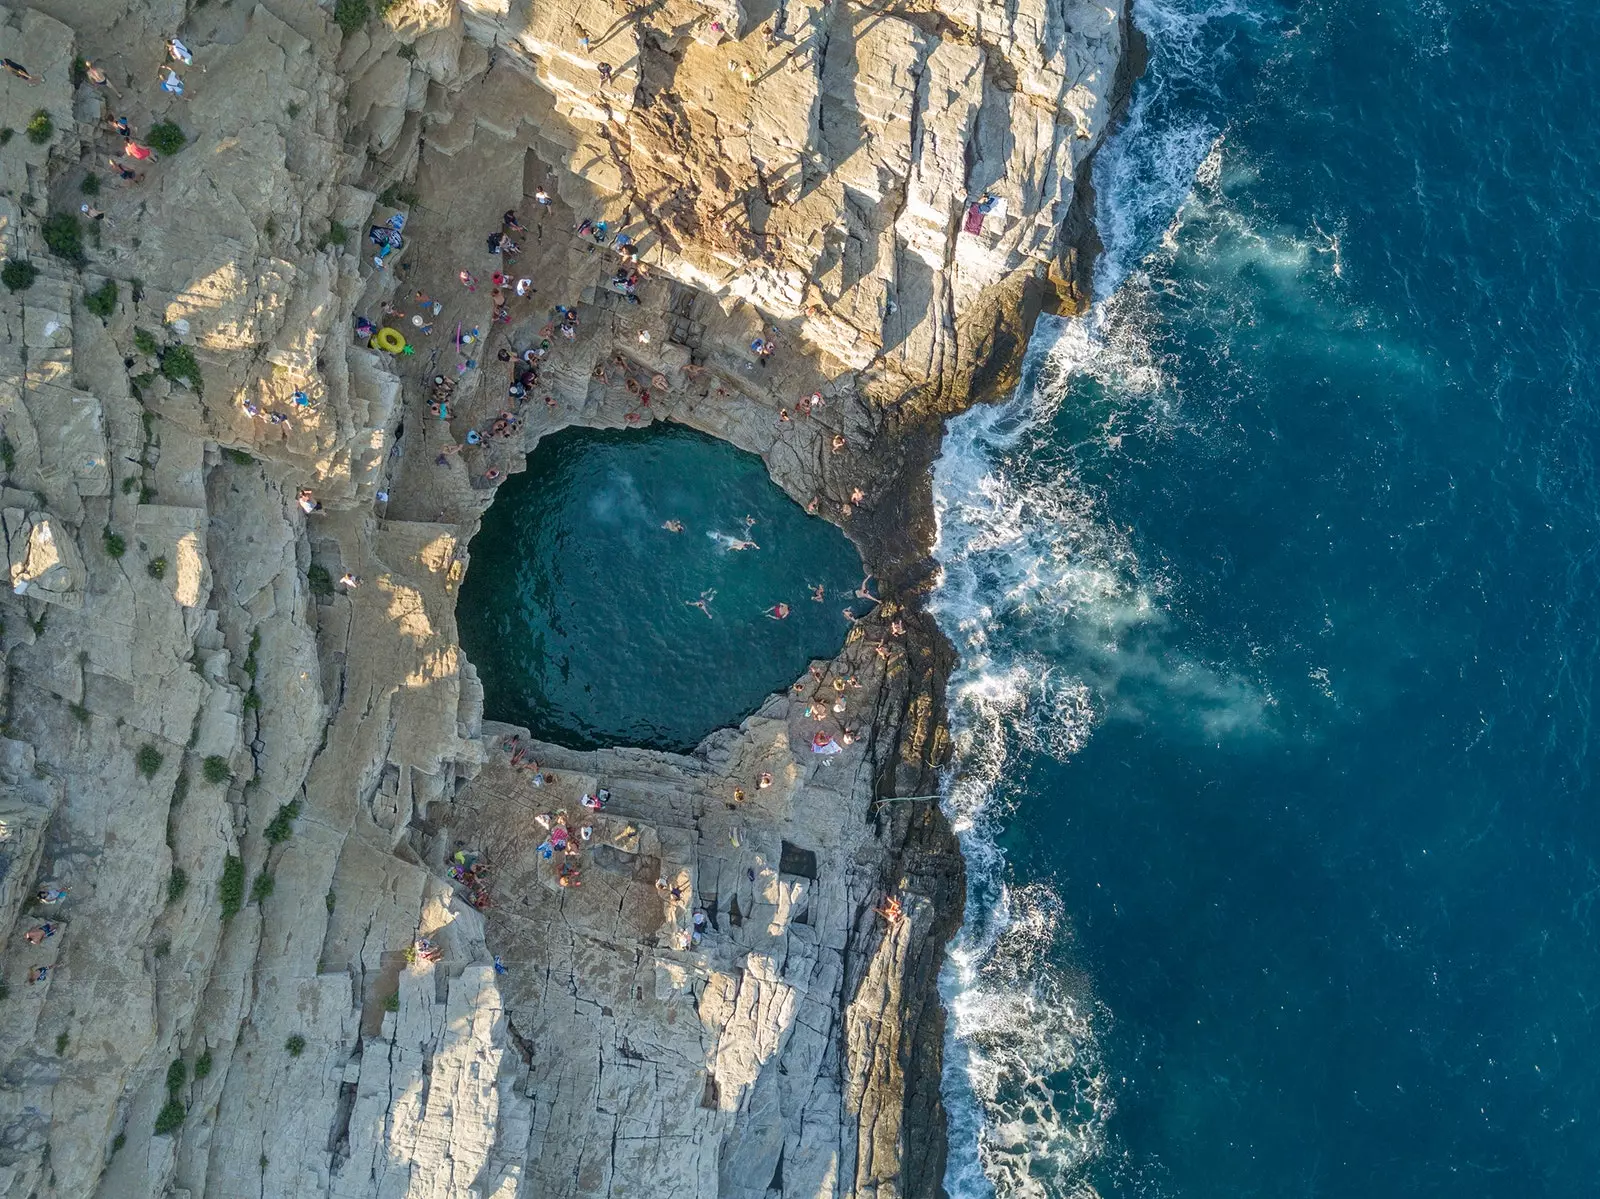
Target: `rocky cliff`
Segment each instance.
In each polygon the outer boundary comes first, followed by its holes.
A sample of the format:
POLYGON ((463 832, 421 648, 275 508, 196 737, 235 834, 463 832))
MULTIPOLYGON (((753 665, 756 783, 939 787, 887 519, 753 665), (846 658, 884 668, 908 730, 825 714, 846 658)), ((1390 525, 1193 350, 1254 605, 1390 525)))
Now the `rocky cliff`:
POLYGON ((0 752, 0 928, 7 936, 0 1018, 0 1195, 301 1195, 934 1195, 943 1171, 936 968, 961 906, 961 862, 935 804, 883 801, 937 790, 947 649, 915 602, 928 577, 926 475, 942 417, 1009 378, 1032 310, 1081 298, 1076 185, 1111 116, 1126 33, 1119 10, 1077 0, 741 3, 485 0, 44 0, 0 8, 0 155, 0 513, 10 574, 0 752), (481 688, 456 642, 454 606, 476 520, 537 438, 564 425, 630 426, 667 418, 761 453, 780 486, 852 535, 888 597, 839 654, 692 755, 561 750, 484 719, 481 688), (519 404, 496 351, 551 343, 519 404), (572 858, 539 850, 563 816, 591 832, 572 858), (125 157, 113 113, 162 152, 143 163, 125 157), (533 281, 494 321, 494 270, 533 281), (404 333, 410 353, 374 350, 359 319, 404 333), (516 253, 485 252, 510 209, 516 253), (402 243, 380 257, 367 231, 398 225, 402 243), (832 757, 809 752, 817 730, 853 743, 832 757), (157 86, 166 61, 184 82, 181 97, 157 86), (592 816, 577 801, 602 786, 612 798, 592 816), (176 34, 194 62, 168 58, 176 34))

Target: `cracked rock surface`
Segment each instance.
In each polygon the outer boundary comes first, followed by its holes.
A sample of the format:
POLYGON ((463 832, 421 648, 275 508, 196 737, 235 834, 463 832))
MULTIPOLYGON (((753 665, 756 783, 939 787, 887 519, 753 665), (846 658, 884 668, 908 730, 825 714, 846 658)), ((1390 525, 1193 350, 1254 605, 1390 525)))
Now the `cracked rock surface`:
POLYGON ((945 1154, 936 974, 962 909, 963 869, 949 828, 930 795, 948 758, 942 692, 952 656, 919 603, 931 581, 929 471, 945 416, 1008 385, 1037 308, 1082 303, 1087 275, 1086 168, 1125 92, 1128 30, 1122 9, 1076 0, 845 2, 422 0, 351 6, 311 0, 38 0, 0 5, 0 39, 35 80, 1 74, 0 258, 33 267, 31 284, 0 291, 0 515, 11 587, 0 607, 0 935, 0 1196, 799 1196, 939 1194, 945 1154), (830 660, 689 755, 550 747, 494 720, 456 636, 455 603, 480 515, 541 436, 565 426, 629 427, 682 421, 760 455, 781 488, 852 537, 885 600, 830 660), (141 136, 170 119, 187 142, 120 183, 112 112, 141 136), (497 352, 536 346, 552 342, 520 404, 497 352), (174 34, 195 53, 179 100, 154 85, 174 34), (368 228, 402 217, 404 244, 375 264, 368 228), (412 353, 379 353, 355 318, 401 331, 412 353), (516 255, 485 252, 507 209, 520 214, 516 255), (492 273, 531 280, 495 321, 492 273), (435 373, 455 385, 442 414, 429 411, 435 373), (578 853, 540 850, 563 819, 578 853), (80 77, 78 58, 106 72, 104 88, 80 77), (819 729, 844 751, 813 754, 819 729))

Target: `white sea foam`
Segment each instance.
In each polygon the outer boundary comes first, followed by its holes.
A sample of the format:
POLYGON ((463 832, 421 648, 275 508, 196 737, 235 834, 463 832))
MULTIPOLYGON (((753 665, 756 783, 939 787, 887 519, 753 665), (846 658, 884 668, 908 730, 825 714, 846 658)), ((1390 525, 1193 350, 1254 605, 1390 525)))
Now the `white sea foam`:
POLYGON ((1077 450, 1114 453, 1184 428, 1183 404, 1153 347, 1153 299, 1171 287, 1162 274, 1175 246, 1172 230, 1197 185, 1215 195, 1223 169, 1223 131, 1186 115, 1172 88, 1203 86, 1220 49, 1216 25, 1245 12, 1231 0, 1135 0, 1135 19, 1152 41, 1153 60, 1123 130, 1102 149, 1096 168, 1097 218, 1106 250, 1097 268, 1096 293, 1105 298, 1083 319, 1043 318, 1028 348, 1020 388, 1006 403, 966 413, 951 423, 934 477, 941 582, 931 609, 962 655, 949 692, 956 752, 944 804, 964 847, 969 881, 966 917, 940 977, 950 1017, 944 1086, 952 1142, 945 1184, 955 1199, 1085 1199, 1095 1194, 1084 1168, 1103 1152, 1116 1095, 1101 1058, 1100 1038, 1110 1019, 1085 977, 1065 972, 1060 942, 1067 918, 1058 896, 1041 882, 1010 889, 997 836, 1020 798, 1011 780, 1018 754, 1069 758, 1086 744, 1098 724, 1159 702, 1193 717, 1197 734, 1210 737, 1266 724, 1272 701, 1257 688, 1161 644, 1169 588, 1158 570, 1146 566, 1074 467, 1077 450), (1071 385, 1086 375, 1100 382, 1101 410, 1071 385), (1083 406, 1060 412, 1070 390, 1083 406))

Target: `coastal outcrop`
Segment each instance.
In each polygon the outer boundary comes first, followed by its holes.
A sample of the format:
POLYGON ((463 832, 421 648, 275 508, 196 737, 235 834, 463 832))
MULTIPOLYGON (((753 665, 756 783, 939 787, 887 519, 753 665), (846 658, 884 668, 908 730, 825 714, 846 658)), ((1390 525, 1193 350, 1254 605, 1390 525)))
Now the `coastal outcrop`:
POLYGON ((962 865, 937 803, 949 650, 917 605, 930 576, 927 472, 943 417, 1007 381, 1038 305, 1082 302, 1082 171, 1112 118, 1127 25, 1120 9, 1072 0, 882 4, 447 0, 42 0, 0 7, 0 162, 0 519, 10 576, 0 750, 0 1195, 566 1195, 649 1188, 694 1195, 936 1195, 944 1169, 937 967, 961 913, 962 865), (539 436, 570 424, 627 427, 677 419, 761 455, 780 487, 852 536, 886 598, 831 660, 690 755, 561 749, 494 722, 455 635, 455 602, 478 517, 539 436), (499 349, 533 349, 539 376, 513 398, 499 349), (590 829, 572 857, 541 852, 555 826, 590 829), (160 152, 136 162, 109 116, 160 152), (396 329, 408 352, 374 349, 369 326, 396 329), (177 68, 183 95, 158 89, 163 63, 177 68))

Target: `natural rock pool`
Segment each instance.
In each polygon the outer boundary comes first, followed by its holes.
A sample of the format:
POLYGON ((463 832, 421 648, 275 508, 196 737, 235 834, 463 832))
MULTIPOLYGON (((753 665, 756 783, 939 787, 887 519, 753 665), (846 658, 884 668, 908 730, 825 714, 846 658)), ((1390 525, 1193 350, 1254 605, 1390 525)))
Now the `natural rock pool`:
POLYGON ((579 749, 622 744, 683 751, 719 727, 735 724, 802 673, 812 659, 836 654, 849 628, 844 613, 863 577, 858 554, 837 528, 808 514, 772 483, 760 458, 683 427, 663 424, 644 431, 566 430, 543 439, 530 456, 527 471, 505 482, 470 546, 471 560, 457 610, 461 642, 484 682, 486 717, 527 726, 536 737, 579 749), (785 620, 768 616, 780 602, 790 606, 785 620), (679 521, 681 533, 662 527, 679 521))

